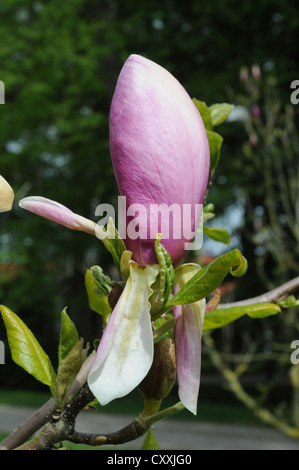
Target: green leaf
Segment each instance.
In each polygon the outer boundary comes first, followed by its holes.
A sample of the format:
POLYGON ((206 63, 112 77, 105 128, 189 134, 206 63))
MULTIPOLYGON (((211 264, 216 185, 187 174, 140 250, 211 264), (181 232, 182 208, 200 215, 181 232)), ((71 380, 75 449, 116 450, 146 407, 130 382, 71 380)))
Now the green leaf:
POLYGON ((68 355, 74 346, 79 340, 79 336, 76 328, 74 324, 66 312, 66 307, 61 313, 61 322, 60 337, 58 353, 59 361, 60 366, 64 360, 68 355))
POLYGON ((163 309, 165 311, 174 305, 181 305, 196 302, 206 297, 218 287, 229 272, 236 277, 243 276, 247 270, 247 262, 238 249, 234 249, 220 256, 203 268, 200 269, 181 289, 173 298, 168 301, 163 309))
POLYGON ((105 324, 107 323, 109 316, 111 312, 111 308, 108 301, 108 296, 104 296, 100 294, 98 290, 90 270, 87 270, 85 276, 85 284, 87 292, 88 297, 89 307, 94 311, 102 316, 105 324))
POLYGON ((147 433, 144 440, 141 450, 160 450, 160 447, 153 431, 152 426, 147 433))
POLYGON ((220 156, 221 147, 223 142, 223 138, 218 133, 211 131, 207 130, 207 136, 209 144, 210 154, 210 174, 213 174, 219 162, 220 156))
POLYGON ((299 305, 299 300, 296 299, 294 295, 290 295, 292 296, 289 296, 285 299, 282 301, 278 302, 279 305, 284 308, 289 308, 294 307, 299 305))
POLYGON ((223 243, 229 245, 230 243, 230 236, 228 232, 224 229, 220 228, 215 228, 207 226, 203 226, 203 231, 207 236, 215 241, 223 243))
POLYGON ((55 391, 55 396, 54 400, 55 404, 55 409, 59 410, 63 408, 66 395, 70 387, 73 383, 77 375, 80 370, 83 363, 86 359, 89 346, 87 348, 83 348, 83 339, 80 340, 74 344, 69 353, 63 362, 59 367, 57 377, 55 391))
POLYGON ((90 271, 93 277, 97 290, 97 291, 100 295, 104 297, 108 295, 111 290, 113 285, 111 279, 103 273, 102 267, 98 266, 94 266, 90 268, 90 271))
POLYGON ((194 98, 193 101, 202 117, 205 127, 209 144, 210 152, 210 175, 213 174, 219 162, 220 156, 221 147, 223 142, 221 135, 213 131, 214 127, 219 125, 225 121, 228 117, 232 110, 234 106, 226 103, 214 104, 208 107, 205 102, 200 101, 194 98))
POLYGON ((160 268, 160 285, 161 299, 162 305, 168 300, 169 296, 172 291, 174 283, 175 276, 171 258, 164 246, 160 243, 161 239, 161 234, 158 234, 154 245, 157 258, 160 268))
POLYGON ((207 130, 213 130, 213 127, 211 117, 211 112, 209 108, 206 104, 205 102, 198 100, 195 98, 193 98, 193 101, 198 110, 200 114, 206 129, 207 130))
POLYGON ((118 269, 120 269, 120 262, 122 253, 127 249, 123 241, 119 236, 114 224, 113 220, 110 216, 107 226, 106 230, 102 227, 98 227, 96 234, 102 241, 107 250, 110 252, 118 269))
POLYGON ((208 220, 215 217, 214 210, 214 205, 212 204, 206 204, 208 205, 204 206, 202 214, 203 218, 203 223, 204 225, 207 221, 208 220))
POLYGON ((21 319, 7 307, 1 305, 0 309, 7 333, 8 340, 13 361, 43 384, 48 385, 53 394, 56 380, 56 375, 49 358, 33 334, 21 319))
POLYGON ((219 104, 214 104, 209 107, 212 125, 217 126, 223 123, 229 116, 234 107, 233 105, 226 103, 223 103, 219 104))
POLYGON ((154 325, 153 338, 155 343, 156 343, 170 337, 171 339, 173 335, 173 328, 175 324, 176 320, 175 319, 172 315, 168 314, 161 316, 155 321, 154 325))
POLYGON ((219 328, 224 326, 236 320, 245 315, 247 315, 252 318, 264 318, 282 312, 279 306, 275 304, 267 303, 262 304, 256 304, 252 305, 218 309, 205 313, 203 328, 204 331, 219 328))
POLYGON ((157 234, 154 246, 155 247, 155 251, 159 265, 159 274, 156 280, 152 286, 153 292, 149 300, 151 305, 151 316, 153 321, 161 314, 161 310, 163 306, 167 301, 173 289, 175 277, 174 269, 172 265, 172 261, 170 256, 164 246, 160 243, 162 236, 161 234, 157 234))

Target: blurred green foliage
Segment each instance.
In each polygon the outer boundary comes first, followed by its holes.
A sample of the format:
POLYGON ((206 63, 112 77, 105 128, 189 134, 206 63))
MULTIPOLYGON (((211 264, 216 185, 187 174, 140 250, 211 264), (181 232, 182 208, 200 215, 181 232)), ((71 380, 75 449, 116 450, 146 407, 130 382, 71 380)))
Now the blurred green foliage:
MULTIPOLYGON (((57 348, 57 327, 62 309, 67 306, 82 336, 89 340, 94 338, 94 331, 99 325, 99 317, 89 309, 84 284, 84 275, 87 268, 96 264, 108 270, 112 264, 111 258, 98 240, 85 234, 71 231, 18 209, 18 200, 24 196, 39 195, 56 200, 84 216, 94 219, 95 208, 101 202, 114 203, 118 194, 109 155, 108 121, 110 104, 118 74, 126 58, 132 53, 142 54, 159 63, 176 76, 191 95, 210 104, 227 100, 228 89, 239 90, 239 67, 257 62, 265 70, 274 69, 283 92, 287 94, 298 63, 297 40, 299 19, 296 0, 265 0, 255 3, 226 0, 219 3, 175 0, 142 2, 107 0, 78 0, 62 1, 7 0, 0 5, 0 80, 4 81, 6 104, 0 107, 0 172, 11 184, 16 194, 13 212, 1 215, 0 250, 0 302, 17 312, 40 336, 41 341, 49 353, 57 348)), ((230 173, 234 158, 240 159, 240 145, 245 135, 225 125, 224 132, 223 160, 219 165, 218 176, 224 174, 229 182, 210 194, 221 212, 235 197, 230 188, 238 186, 238 173, 230 173)), ((10 380, 20 380, 19 370, 10 380)), ((1 325, 0 331, 1 339, 5 333, 1 325)))

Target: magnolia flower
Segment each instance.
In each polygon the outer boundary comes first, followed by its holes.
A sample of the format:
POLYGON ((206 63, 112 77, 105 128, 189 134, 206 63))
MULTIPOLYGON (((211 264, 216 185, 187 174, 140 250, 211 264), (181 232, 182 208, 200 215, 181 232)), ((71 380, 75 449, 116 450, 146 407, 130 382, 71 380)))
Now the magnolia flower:
MULTIPOLYGON (((157 233, 162 233, 162 243, 170 255, 174 265, 178 264, 186 254, 186 241, 191 241, 197 227, 200 214, 195 212, 195 205, 203 202, 209 176, 209 146, 203 122, 197 108, 181 84, 167 71, 156 63, 137 55, 131 55, 125 63, 118 79, 110 110, 110 151, 116 178, 121 195, 126 197, 128 206, 139 210, 138 221, 138 233, 143 236, 133 238, 128 236, 125 242, 128 250, 132 251, 134 260, 141 265, 157 263, 153 243, 157 233), (157 220, 160 208, 162 229, 159 226, 154 234, 152 228, 152 220, 157 220), (192 209, 190 220, 184 222, 183 207, 192 209), (169 220, 170 209, 174 207, 179 210, 174 213, 172 224, 169 220)), ((127 228, 131 218, 127 217, 127 228)))
MULTIPOLYGON (((173 308, 173 314, 176 319, 176 323, 174 329, 174 336, 176 360, 177 369, 178 391, 180 399, 187 409, 196 415, 197 409, 197 402, 200 383, 201 361, 201 341, 202 331, 206 302, 203 298, 200 301, 185 305, 175 305, 173 308)), ((185 283, 198 272, 201 266, 193 264, 185 264, 176 269, 175 282, 175 293, 182 288, 185 283)))
MULTIPOLYGON (((145 265, 145 270, 137 270, 127 283, 124 292, 112 313, 97 352, 96 358, 89 379, 89 386, 102 405, 115 398, 124 395, 135 388, 145 376, 152 362, 153 356, 153 342, 148 299, 151 285, 154 281, 158 271, 154 271, 157 262, 152 235, 151 217, 159 205, 161 212, 161 219, 169 218, 169 207, 175 204, 181 209, 186 205, 193 207, 203 202, 209 175, 209 147, 202 119, 191 99, 176 79, 164 69, 151 61, 133 54, 126 62, 119 76, 110 111, 110 149, 115 174, 121 195, 126 197, 129 208, 133 205, 140 211, 138 221, 139 237, 126 237, 126 247, 133 253, 133 259, 140 265, 145 265)), ((185 254, 186 248, 185 242, 193 237, 200 214, 194 212, 191 217, 191 224, 188 232, 182 231, 184 220, 174 218, 172 232, 169 228, 168 238, 162 240, 164 246, 175 264, 179 263, 185 254), (174 237, 179 227, 181 236, 174 237)), ((180 364, 181 343, 184 335, 178 335, 178 360, 180 364)), ((126 223, 127 229, 132 220, 127 216, 126 223)), ((158 226, 155 237, 159 230, 158 226)))
POLYGON ((11 187, 4 178, 0 175, 0 212, 5 212, 11 210, 14 198, 14 193, 11 187))
MULTIPOLYGON (((135 230, 135 236, 125 238, 126 247, 132 254, 133 260, 129 261, 129 275, 123 292, 111 314, 97 350, 96 356, 88 378, 89 387, 103 406, 115 398, 124 396, 138 386, 150 369, 153 359, 153 337, 149 298, 152 293, 152 286, 159 272, 154 246, 155 237, 161 230, 157 226, 153 234, 152 217, 160 213, 162 221, 169 218, 169 210, 174 204, 178 209, 191 208, 189 224, 185 227, 186 219, 174 217, 168 235, 161 240, 176 266, 186 253, 186 243, 193 238, 200 215, 195 206, 202 204, 209 177, 209 146, 203 122, 197 109, 184 89, 170 73, 155 63, 133 54, 126 62, 120 74, 112 102, 110 116, 110 146, 113 165, 121 196, 125 196, 130 209, 138 207, 140 212, 135 230)), ((38 197, 28 197, 20 202, 21 207, 73 229, 81 230, 98 235, 96 224, 74 213, 61 204, 38 197)), ((176 330, 179 373, 182 378, 181 365, 190 355, 182 356, 182 340, 192 341, 185 348, 192 349, 192 342, 198 347, 199 333, 192 337, 183 325, 180 333, 179 326, 176 330)), ((126 219, 126 229, 130 228, 133 215, 131 211, 126 219)), ((186 326, 190 325, 189 319, 177 311, 175 316, 184 318, 186 326)))

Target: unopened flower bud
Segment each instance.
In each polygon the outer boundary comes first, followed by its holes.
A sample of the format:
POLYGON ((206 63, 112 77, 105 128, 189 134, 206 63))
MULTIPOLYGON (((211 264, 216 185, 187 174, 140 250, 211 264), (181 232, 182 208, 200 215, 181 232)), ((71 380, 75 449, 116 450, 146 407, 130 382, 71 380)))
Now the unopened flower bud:
POLYGON ((258 105, 254 105, 252 108, 251 112, 252 116, 253 119, 255 120, 259 118, 261 114, 260 107, 258 105))
POLYGON ((253 64, 251 68, 252 77, 256 80, 259 80, 261 77, 261 73, 260 66, 257 64, 253 64))
POLYGON ((195 210, 196 206, 202 204, 209 179, 210 163, 209 145, 205 128, 201 116, 192 100, 180 83, 165 69, 148 59, 133 54, 126 61, 119 76, 111 105, 109 125, 110 131, 110 151, 115 174, 121 196, 125 196, 127 204, 132 209, 138 205, 145 209, 138 214, 138 233, 133 236, 129 232, 132 214, 126 216, 127 236, 125 242, 127 249, 132 252, 132 259, 140 265, 149 265, 157 262, 154 244, 157 233, 162 232, 163 245, 171 257, 173 264, 178 264, 186 254, 186 246, 193 238, 199 221, 200 213, 195 210), (180 208, 180 214, 173 217, 173 222, 169 223, 169 207, 180 208), (190 223, 186 224, 182 212, 187 204, 191 210, 190 223), (153 219, 157 222, 157 229, 153 235, 153 219), (165 227, 159 227, 159 215, 165 227))
POLYGON ((248 71, 246 67, 243 67, 240 69, 239 76, 241 82, 246 82, 248 79, 248 71))
POLYGON ((256 134, 255 133, 251 133, 253 134, 250 134, 249 138, 249 142, 251 146, 256 146, 258 142, 258 138, 256 134))

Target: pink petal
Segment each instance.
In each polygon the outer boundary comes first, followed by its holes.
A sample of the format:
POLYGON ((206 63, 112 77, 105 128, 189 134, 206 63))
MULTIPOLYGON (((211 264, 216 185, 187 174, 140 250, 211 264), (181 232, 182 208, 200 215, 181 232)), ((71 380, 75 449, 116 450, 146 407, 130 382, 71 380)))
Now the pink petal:
POLYGON ((33 213, 55 222, 70 229, 82 231, 95 235, 96 223, 73 212, 65 206, 55 201, 42 197, 36 196, 32 196, 22 199, 19 203, 20 207, 33 213))
MULTIPOLYGON (((127 236, 125 242, 128 250, 133 251, 133 259, 142 265, 155 263, 154 241, 157 234, 162 232, 162 242, 176 265, 185 255, 185 243, 191 239, 196 229, 199 216, 192 216, 190 223, 191 230, 183 234, 183 217, 174 216, 173 229, 175 233, 171 232, 172 222, 169 222, 169 235, 165 234, 163 229, 152 235, 150 229, 150 205, 167 205, 161 212, 161 219, 164 223, 169 217, 169 209, 174 203, 182 210, 184 204, 194 206, 202 203, 209 177, 209 146, 205 129, 200 114, 188 94, 177 80, 167 71, 153 62, 138 55, 131 55, 125 63, 119 76, 110 111, 110 149, 114 170, 120 193, 127 198, 127 205, 142 204, 147 210, 138 217, 140 233, 145 234, 147 239, 138 236, 135 240, 127 236), (176 238, 175 234, 179 229, 180 237, 176 238)), ((128 218, 127 226, 132 219, 128 218)))
POLYGON ((176 321, 174 331, 177 375, 180 399, 188 410, 195 414, 197 413, 197 403, 200 384, 201 362, 201 331, 199 331, 198 324, 191 305, 185 305, 183 306, 175 306, 173 310, 176 321))

